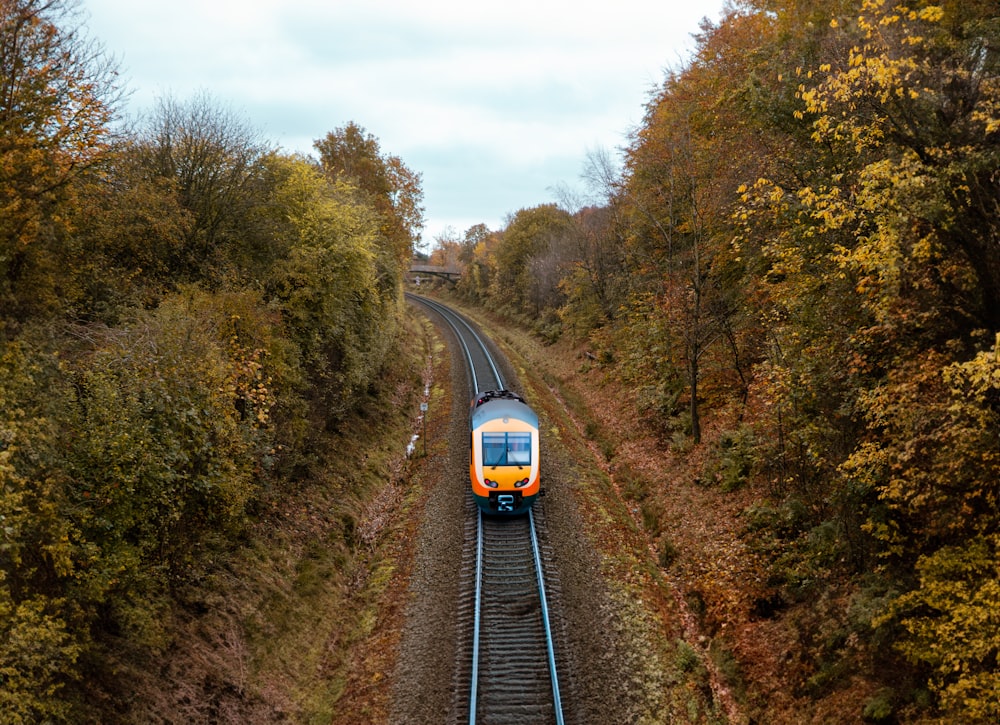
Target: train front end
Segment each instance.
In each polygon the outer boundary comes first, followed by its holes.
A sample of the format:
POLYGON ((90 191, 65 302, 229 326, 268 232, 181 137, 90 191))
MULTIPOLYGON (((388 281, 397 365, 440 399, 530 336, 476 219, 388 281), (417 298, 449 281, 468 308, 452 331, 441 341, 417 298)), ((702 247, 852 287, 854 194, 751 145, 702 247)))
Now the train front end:
POLYGON ((478 395, 473 401, 470 416, 470 476, 473 494, 479 508, 487 514, 514 515, 526 512, 537 497, 540 489, 539 468, 539 439, 537 414, 517 395, 508 391, 488 391, 478 395))

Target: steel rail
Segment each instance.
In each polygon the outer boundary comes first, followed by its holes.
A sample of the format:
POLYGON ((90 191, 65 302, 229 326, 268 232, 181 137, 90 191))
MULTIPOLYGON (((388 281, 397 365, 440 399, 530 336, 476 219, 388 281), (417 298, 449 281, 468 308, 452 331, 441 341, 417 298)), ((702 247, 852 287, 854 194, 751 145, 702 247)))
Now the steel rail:
MULTIPOLYGON (((466 319, 446 306, 431 299, 407 293, 407 295, 433 309, 444 318, 456 333, 465 351, 468 364, 474 381, 476 380, 476 376, 470 350, 461 333, 456 322, 466 329, 481 349, 486 360, 501 389, 505 387, 502 375, 494 361, 493 357, 482 338, 466 319)), ((473 388, 476 393, 481 392, 474 382, 473 388)))
POLYGON ((472 389, 478 393, 478 382, 474 363, 470 349, 465 339, 460 330, 454 321, 454 313, 447 307, 427 298, 416 295, 410 293, 406 293, 406 297, 419 303, 437 312, 452 329, 458 342, 464 353, 467 365, 467 369, 471 376, 472 389))
MULTIPOLYGON (((533 512, 529 509, 528 514, 531 544, 536 576, 553 701, 553 708, 557 725, 564 725, 555 654, 554 641, 545 590, 544 572, 533 512)), ((481 622, 483 594, 484 515, 480 510, 477 517, 475 581, 475 597, 472 642, 472 656, 469 707, 469 725, 475 725, 477 717, 481 622)), ((407 293, 407 297, 437 312, 453 330, 464 353, 474 390, 479 392, 474 360, 464 334, 456 322, 460 323, 478 344, 500 387, 504 387, 503 380, 491 354, 481 337, 463 317, 446 306, 427 298, 407 293)))
POLYGON ((471 671, 469 717, 469 725, 475 725, 477 708, 479 661, 481 614, 482 592, 483 546, 483 533, 482 512, 477 518, 477 543, 475 589, 474 621, 473 630, 473 649, 471 671))
POLYGON ((478 333, 468 322, 463 316, 455 314, 456 319, 466 328, 476 341, 483 352, 485 358, 491 369, 500 389, 505 389, 504 380, 493 358, 481 336, 478 333))
POLYGON ((529 508, 528 512, 530 527, 531 540, 537 575, 542 616, 547 649, 553 697, 553 702, 557 725, 564 725, 555 657, 554 644, 547 603, 541 556, 536 533, 533 511, 529 508))

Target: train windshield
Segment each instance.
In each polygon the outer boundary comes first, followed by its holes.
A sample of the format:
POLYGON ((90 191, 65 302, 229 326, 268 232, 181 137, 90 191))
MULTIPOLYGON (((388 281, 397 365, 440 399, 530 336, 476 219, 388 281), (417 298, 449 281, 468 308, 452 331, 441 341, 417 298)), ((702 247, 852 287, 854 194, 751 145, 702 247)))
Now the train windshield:
POLYGON ((519 432, 498 433, 484 432, 482 436, 484 465, 493 467, 500 466, 527 466, 531 464, 531 434, 519 432))

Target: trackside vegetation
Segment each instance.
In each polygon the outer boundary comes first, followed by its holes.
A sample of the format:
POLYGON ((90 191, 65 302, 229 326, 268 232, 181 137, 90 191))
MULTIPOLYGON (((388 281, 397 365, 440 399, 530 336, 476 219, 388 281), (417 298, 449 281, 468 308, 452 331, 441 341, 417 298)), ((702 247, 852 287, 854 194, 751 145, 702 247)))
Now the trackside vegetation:
POLYGON ((260 516, 313 482, 325 459, 313 451, 363 406, 385 396, 384 372, 399 344, 402 273, 422 221, 420 178, 354 123, 326 135, 315 159, 275 151, 238 118, 203 94, 187 101, 165 99, 131 130, 121 131, 117 68, 77 24, 77 4, 69 0, 5 0, 0 6, 0 720, 6 723, 127 721, 128 694, 111 684, 129 667, 128 657, 151 657, 170 649, 175 614, 191 604, 191 589, 260 522, 260 516))
MULTIPOLYGON (((1000 184, 1000 16, 995 2, 944 0, 735 0, 717 23, 704 21, 692 59, 667 74, 624 150, 621 168, 604 152, 592 152, 584 172, 593 197, 517 211, 500 231, 479 227, 441 238, 433 261, 463 266, 457 293, 530 327, 548 342, 569 338, 586 343, 587 360, 632 391, 630 404, 670 450, 707 461, 691 482, 754 500, 734 526, 760 566, 747 574, 762 585, 746 620, 783 622, 797 644, 787 652, 786 688, 806 711, 863 676, 870 685, 843 721, 896 722, 995 722, 1000 716, 1000 517, 1000 184)), ((752 682, 744 707, 760 721, 774 721, 752 682)), ((724 605, 725 592, 697 592, 709 614, 724 605)), ((655 511, 655 490, 643 504, 655 511)))
MULTIPOLYGON (((498 231, 482 225, 441 237, 430 261, 463 270, 454 293, 535 333, 543 344, 579 350, 581 377, 597 371, 612 387, 626 423, 639 423, 657 445, 654 465, 629 465, 615 431, 594 411, 586 426, 700 635, 677 643, 677 670, 726 684, 727 710, 750 722, 993 723, 1000 720, 1000 18, 996 0, 730 0, 720 20, 703 22, 690 60, 666 73, 618 159, 594 150, 583 169, 590 196, 515 211, 498 231), (670 520, 670 486, 699 492, 698 501, 725 502, 728 560, 696 560, 692 540, 670 520)), ((311 601, 349 602, 352 583, 340 580, 367 534, 358 531, 366 491, 387 477, 391 457, 376 439, 406 398, 402 283, 423 219, 421 178, 354 122, 316 139, 313 156, 283 153, 209 95, 162 99, 134 124, 120 118, 123 89, 115 62, 81 28, 78 0, 0 0, 0 722, 145 722, 187 699, 192 719, 221 720, 225 701, 230 720, 327 718, 345 685, 343 652, 318 637, 299 652, 274 634, 320 626, 311 601), (204 674, 196 692, 161 692, 180 640, 206 613, 220 618, 213 643, 239 671, 224 683, 204 674), (247 641, 266 649, 288 678, 261 695, 247 641), (255 601, 253 613, 213 600, 221 583, 255 601), (144 695, 128 690, 138 672, 153 684, 144 695)), ((331 607, 357 637, 366 630, 346 607, 331 607)))

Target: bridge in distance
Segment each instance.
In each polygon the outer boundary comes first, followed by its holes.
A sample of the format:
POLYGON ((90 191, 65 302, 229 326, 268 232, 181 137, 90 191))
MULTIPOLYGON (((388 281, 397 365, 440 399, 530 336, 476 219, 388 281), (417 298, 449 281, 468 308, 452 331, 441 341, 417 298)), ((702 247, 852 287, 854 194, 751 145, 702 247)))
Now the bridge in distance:
POLYGON ((441 266, 418 264, 414 264, 410 266, 409 275, 409 280, 419 286, 421 277, 437 277, 442 278, 453 284, 458 280, 461 275, 460 269, 441 266))

